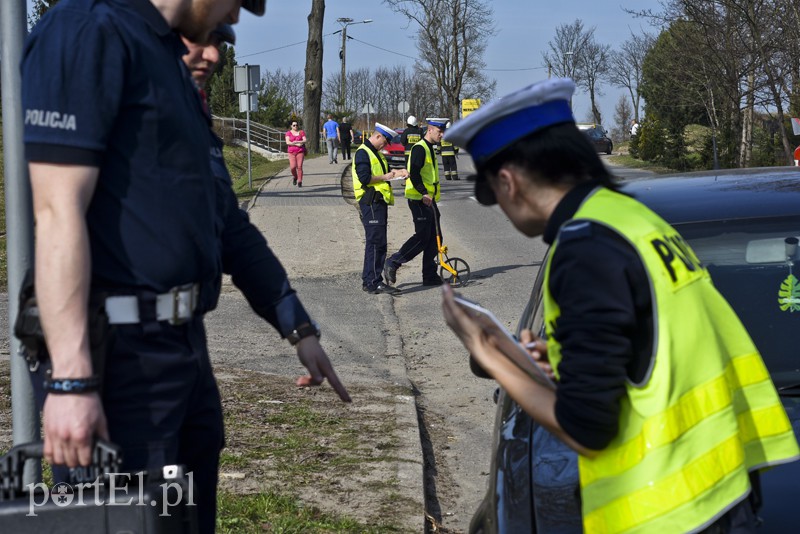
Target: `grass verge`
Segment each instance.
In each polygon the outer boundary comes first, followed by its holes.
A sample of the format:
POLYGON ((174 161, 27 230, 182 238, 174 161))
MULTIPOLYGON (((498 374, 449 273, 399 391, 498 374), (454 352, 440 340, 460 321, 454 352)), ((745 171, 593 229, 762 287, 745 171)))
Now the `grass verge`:
POLYGON ((249 200, 255 195, 262 184, 288 167, 288 160, 278 160, 272 161, 254 152, 251 153, 252 183, 251 189, 248 173, 248 159, 246 147, 232 146, 225 146, 223 152, 226 163, 233 182, 233 187, 240 204, 249 200))
POLYGON ((420 515, 419 504, 404 499, 397 476, 398 452, 398 424, 394 416, 395 396, 411 394, 401 388, 391 391, 355 387, 351 393, 361 399, 357 406, 342 405, 331 390, 295 388, 283 377, 230 368, 217 368, 226 424, 226 447, 220 459, 220 489, 217 531, 221 533, 258 532, 351 532, 383 534, 407 532, 407 518, 420 515))
MULTIPOLYGON (((217 528, 219 534, 243 534, 269 532, 292 533, 336 533, 401 534, 414 531, 405 526, 411 516, 422 517, 421 505, 403 498, 396 472, 398 440, 397 423, 393 415, 396 396, 411 394, 401 388, 380 391, 350 386, 350 393, 361 400, 357 406, 342 405, 331 390, 295 388, 288 378, 236 369, 217 368, 226 424, 226 446, 221 457, 217 528)), ((9 361, 0 361, 0 453, 12 446, 9 361)), ((46 481, 53 482, 48 471, 46 481)))
POLYGON ((678 172, 673 169, 653 164, 649 162, 637 159, 627 154, 622 154, 618 155, 615 155, 608 158, 613 165, 623 166, 627 168, 631 168, 651 171, 658 174, 668 174, 678 172))

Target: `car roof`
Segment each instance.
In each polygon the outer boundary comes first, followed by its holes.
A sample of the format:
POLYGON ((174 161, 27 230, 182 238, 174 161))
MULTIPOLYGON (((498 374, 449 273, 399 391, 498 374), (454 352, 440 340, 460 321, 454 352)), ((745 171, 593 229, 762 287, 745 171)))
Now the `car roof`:
POLYGON ((717 220, 800 216, 800 167, 772 167, 764 168, 722 170, 658 176, 624 182, 622 189, 643 202, 672 224, 677 224, 717 220))

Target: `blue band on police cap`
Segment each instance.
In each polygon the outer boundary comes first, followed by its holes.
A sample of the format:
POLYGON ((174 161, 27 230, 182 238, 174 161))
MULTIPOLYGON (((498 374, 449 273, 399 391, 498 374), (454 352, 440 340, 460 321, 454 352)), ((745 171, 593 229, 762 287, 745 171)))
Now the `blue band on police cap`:
POLYGON ((396 135, 397 135, 396 132, 387 130, 381 127, 376 125, 376 131, 382 135, 388 140, 391 141, 392 138, 396 135))
POLYGON ((476 164, 482 164, 492 156, 519 139, 540 129, 556 124, 575 121, 568 100, 555 100, 520 110, 502 118, 481 129, 468 144, 467 148, 476 164))

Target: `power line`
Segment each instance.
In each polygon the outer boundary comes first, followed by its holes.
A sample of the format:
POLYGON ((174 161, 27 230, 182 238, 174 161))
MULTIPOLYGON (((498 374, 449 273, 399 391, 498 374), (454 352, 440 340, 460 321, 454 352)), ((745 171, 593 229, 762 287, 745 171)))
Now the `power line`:
POLYGON ((348 38, 369 46, 376 48, 380 50, 407 58, 416 60, 417 58, 396 52, 396 51, 386 49, 378 46, 373 43, 369 43, 358 39, 353 37, 348 36, 348 38))
POLYGON ((267 50, 262 51, 248 54, 241 55, 237 55, 237 59, 242 58, 263 54, 276 51, 295 46, 307 43, 307 40, 302 41, 267 50))
POLYGON ((524 68, 504 69, 492 69, 486 68, 480 70, 486 71, 501 72, 509 72, 524 71, 539 70, 547 68, 548 67, 532 67, 528 68, 524 68))
MULTIPOLYGON (((276 51, 307 43, 307 40, 297 42, 266 50, 242 55, 236 55, 237 59, 244 58, 276 51)), ((397 55, 406 58, 416 60, 417 58, 378 46, 373 43, 366 42, 348 35, 348 40, 353 40, 366 45, 376 48, 385 52, 397 55)), ((501 69, 493 69, 485 68, 480 70, 490 72, 514 72, 540 70, 547 68, 548 67, 531 67, 527 68, 501 69)), ((341 30, 339 31, 323 35, 323 38, 339 33, 341 30)))
MULTIPOLYGON (((236 55, 237 59, 242 58, 268 53, 303 44, 307 43, 308 39, 294 43, 285 45, 267 50, 241 55, 236 55)), ((324 38, 333 35, 338 32, 334 32, 321 36, 324 38)))

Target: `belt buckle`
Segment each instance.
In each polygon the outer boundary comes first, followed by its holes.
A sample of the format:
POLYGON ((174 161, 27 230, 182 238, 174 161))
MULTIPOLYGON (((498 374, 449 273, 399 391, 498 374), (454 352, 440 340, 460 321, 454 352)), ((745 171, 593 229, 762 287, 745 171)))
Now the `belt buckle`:
POLYGON ((168 320, 169 324, 176 326, 186 323, 192 315, 196 304, 196 296, 197 290, 195 284, 186 284, 172 288, 169 292, 172 296, 172 317, 168 320), (186 309, 185 317, 182 317, 181 310, 186 309))

